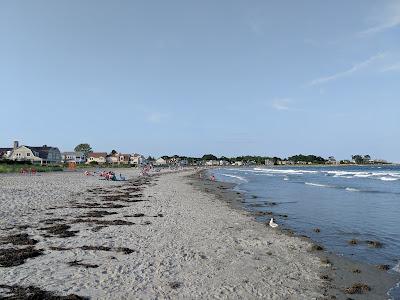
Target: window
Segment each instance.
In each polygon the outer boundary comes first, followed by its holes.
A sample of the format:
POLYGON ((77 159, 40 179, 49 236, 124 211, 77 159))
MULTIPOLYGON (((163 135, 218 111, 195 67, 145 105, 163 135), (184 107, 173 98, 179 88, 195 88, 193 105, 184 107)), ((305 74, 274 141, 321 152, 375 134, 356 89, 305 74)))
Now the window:
POLYGON ((27 153, 28 158, 30 155, 30 153, 27 153))

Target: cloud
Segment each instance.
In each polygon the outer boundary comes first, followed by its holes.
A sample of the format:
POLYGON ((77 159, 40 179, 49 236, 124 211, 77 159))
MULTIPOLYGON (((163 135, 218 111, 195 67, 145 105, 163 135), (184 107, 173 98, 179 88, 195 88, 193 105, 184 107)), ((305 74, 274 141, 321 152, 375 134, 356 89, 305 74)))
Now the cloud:
POLYGON ((276 98, 278 99, 274 99, 272 103, 272 107, 277 110, 283 111, 286 110, 290 110, 290 105, 292 101, 291 99, 287 98, 276 98))
POLYGON ((381 71, 384 72, 396 71, 400 71, 400 62, 397 63, 390 66, 388 66, 382 69, 381 71))
POLYGON ((327 82, 336 80, 340 78, 348 76, 362 69, 367 67, 374 62, 385 57, 385 53, 381 53, 376 55, 375 55, 360 63, 356 64, 351 68, 347 70, 328 76, 315 79, 310 82, 309 85, 312 86, 323 84, 327 82))
POLYGON ((365 30, 358 33, 358 36, 363 37, 369 36, 375 34, 394 28, 400 26, 400 1, 393 1, 391 4, 386 6, 382 14, 378 19, 378 20, 377 24, 365 30))
POLYGON ((153 112, 149 114, 148 115, 146 119, 149 123, 160 123, 169 117, 169 115, 164 113, 158 112, 153 112))

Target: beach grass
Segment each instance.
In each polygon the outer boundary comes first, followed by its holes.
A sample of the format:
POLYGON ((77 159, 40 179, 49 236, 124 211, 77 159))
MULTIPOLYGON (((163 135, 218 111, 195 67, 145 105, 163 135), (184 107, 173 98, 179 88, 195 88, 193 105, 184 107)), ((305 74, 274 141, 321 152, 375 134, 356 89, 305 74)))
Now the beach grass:
POLYGON ((22 164, 12 164, 0 163, 0 173, 17 173, 21 171, 21 169, 27 169, 29 170, 30 168, 34 169, 38 172, 46 172, 63 171, 62 167, 58 165, 48 165, 42 166, 42 165, 22 164))

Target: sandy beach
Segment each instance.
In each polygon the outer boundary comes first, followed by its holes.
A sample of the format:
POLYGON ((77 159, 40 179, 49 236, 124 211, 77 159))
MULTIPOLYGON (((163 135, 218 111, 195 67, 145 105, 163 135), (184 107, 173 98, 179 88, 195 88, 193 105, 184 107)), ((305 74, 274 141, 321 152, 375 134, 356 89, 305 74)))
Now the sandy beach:
POLYGON ((322 290, 323 282, 320 278, 321 264, 319 258, 309 253, 310 243, 301 239, 284 235, 253 220, 247 213, 233 209, 215 195, 198 190, 188 177, 193 171, 155 176, 148 179, 138 178, 137 172, 129 171, 129 181, 123 183, 104 181, 77 172, 44 174, 39 176, 5 175, 0 176, 1 244, 0 290, 3 296, 17 292, 24 293, 30 286, 62 296, 73 295, 95 299, 215 298, 224 299, 264 298, 269 299, 315 299, 323 297, 322 290), (22 254, 16 259, 16 253, 22 254))

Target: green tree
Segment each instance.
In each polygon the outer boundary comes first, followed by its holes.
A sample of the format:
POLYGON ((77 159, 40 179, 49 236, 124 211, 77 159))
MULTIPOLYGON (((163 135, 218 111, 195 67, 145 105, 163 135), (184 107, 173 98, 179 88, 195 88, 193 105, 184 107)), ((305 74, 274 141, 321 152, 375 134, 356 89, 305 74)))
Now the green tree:
POLYGON ((117 151, 113 149, 111 152, 111 155, 113 155, 117 154, 117 151))
POLYGON ((217 157, 211 154, 205 154, 207 155, 203 155, 202 160, 217 160, 217 157))
POLYGON ((88 153, 89 153, 93 151, 90 145, 86 143, 82 143, 82 144, 77 145, 74 149, 75 152, 83 152, 87 157, 88 153))
POLYGON ((362 164, 364 163, 364 159, 362 155, 352 155, 352 158, 356 164, 362 164))

